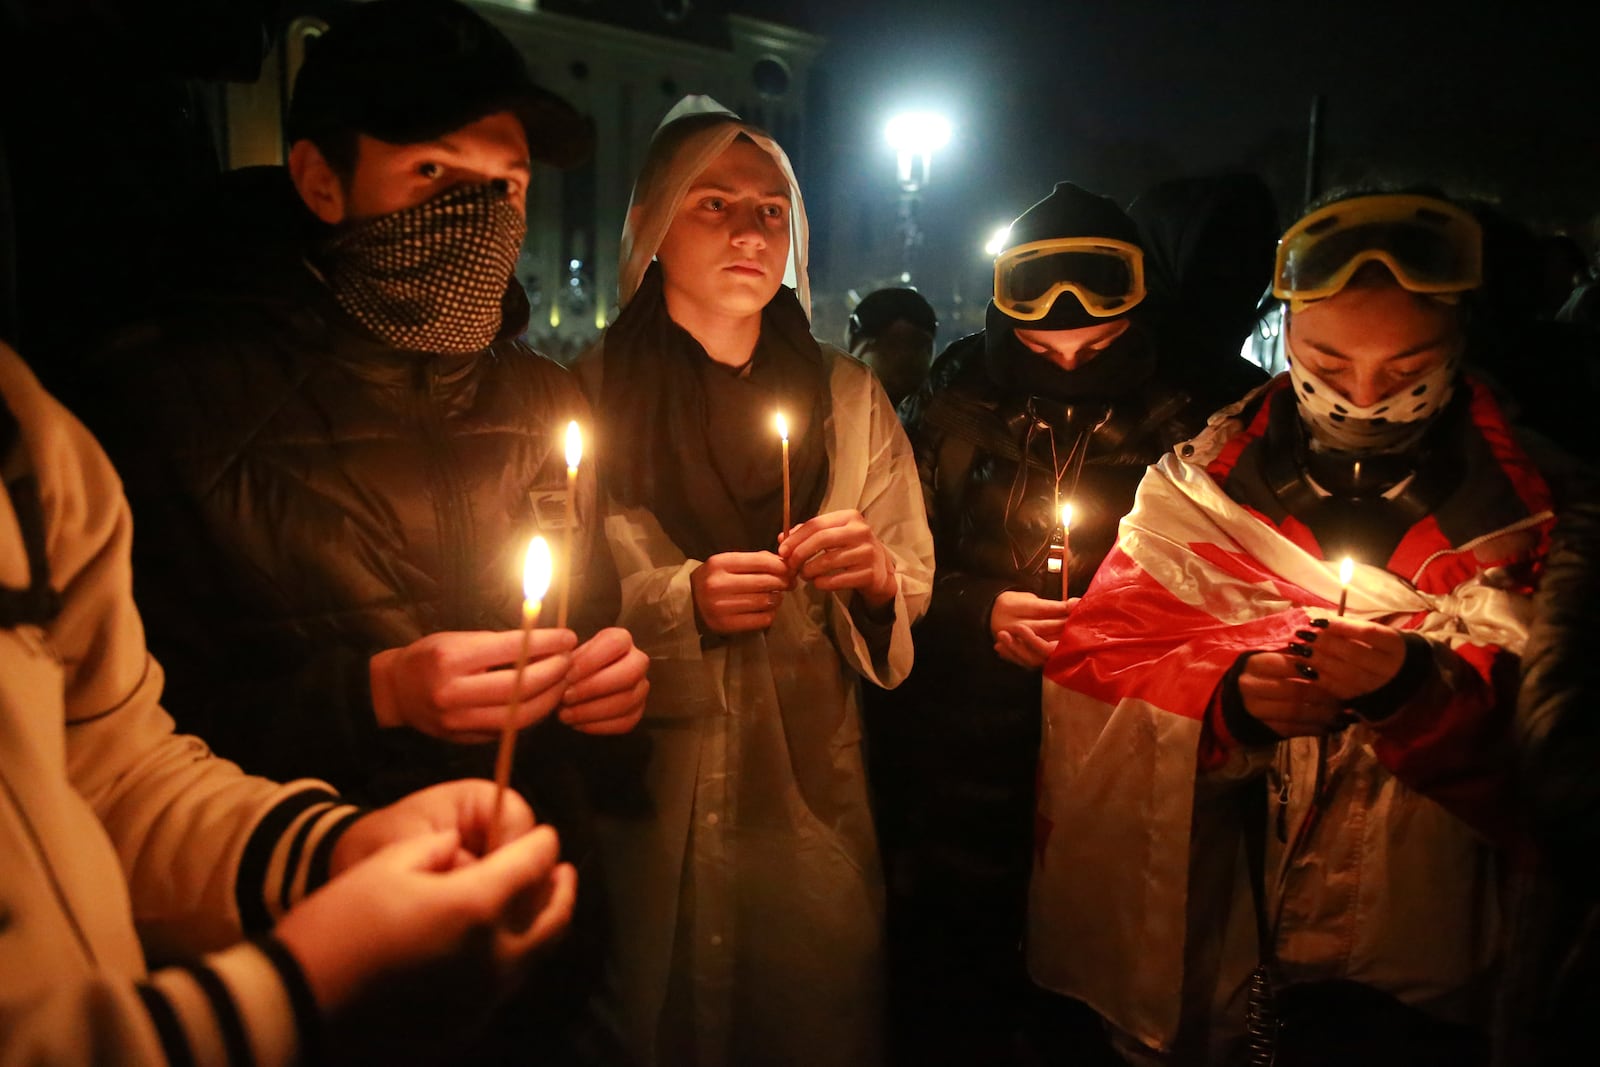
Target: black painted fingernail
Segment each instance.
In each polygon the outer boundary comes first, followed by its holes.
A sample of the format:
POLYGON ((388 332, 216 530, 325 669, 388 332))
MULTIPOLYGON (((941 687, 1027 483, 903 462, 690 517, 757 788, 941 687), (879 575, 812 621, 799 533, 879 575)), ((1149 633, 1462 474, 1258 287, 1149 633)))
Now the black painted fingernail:
POLYGON ((1296 636, 1306 643, 1314 643, 1320 634, 1319 630, 1296 630, 1296 636))
POLYGON ((1303 644, 1292 643, 1286 647, 1285 651, 1289 654, 1304 658, 1311 658, 1314 651, 1311 646, 1303 644))
POLYGON ((1326 629, 1330 624, 1329 620, 1325 618, 1319 618, 1311 620, 1310 625, 1316 627, 1323 629, 1326 629))
POLYGON ((1307 664, 1297 664, 1296 668, 1300 676, 1308 680, 1315 681, 1319 679, 1319 674, 1316 669, 1307 664))

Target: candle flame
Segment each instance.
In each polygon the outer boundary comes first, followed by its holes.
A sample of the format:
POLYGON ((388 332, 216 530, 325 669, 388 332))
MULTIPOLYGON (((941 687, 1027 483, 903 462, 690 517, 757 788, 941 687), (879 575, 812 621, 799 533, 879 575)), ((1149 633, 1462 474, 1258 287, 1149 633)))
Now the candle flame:
POLYGON ((578 422, 574 420, 567 424, 565 444, 566 463, 569 468, 576 468, 580 464, 583 449, 582 436, 578 422))
POLYGON ((543 600, 551 582, 553 567, 550 550, 546 541, 542 536, 536 536, 531 539, 525 559, 523 580, 524 598, 527 603, 537 603, 543 600))
POLYGON ((1353 569, 1354 563, 1351 557, 1346 556, 1341 561, 1339 570, 1339 574, 1341 585, 1347 586, 1350 582, 1353 574, 1353 569))
POLYGON ((789 438, 789 429, 787 421, 782 412, 778 412, 775 416, 775 422, 778 434, 783 442, 787 442, 789 438))
POLYGON ((1070 530, 1073 511, 1072 505, 1069 502, 1061 505, 1060 518, 1063 531, 1070 530))

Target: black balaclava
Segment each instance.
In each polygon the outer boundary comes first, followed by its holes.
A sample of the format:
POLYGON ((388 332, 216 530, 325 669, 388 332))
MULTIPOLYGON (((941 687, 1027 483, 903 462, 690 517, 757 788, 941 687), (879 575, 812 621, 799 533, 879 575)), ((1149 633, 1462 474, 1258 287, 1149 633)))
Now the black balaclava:
MULTIPOLYGON (((1064 401, 1088 397, 1112 398, 1131 392, 1146 382, 1155 368, 1155 354, 1140 324, 1140 304, 1117 316, 1090 316, 1073 292, 1061 292, 1042 319, 1026 321, 1007 316, 991 301, 986 313, 985 334, 986 360, 990 377, 1003 388, 1064 401), (1110 323, 1119 319, 1131 319, 1130 327, 1100 355, 1077 370, 1067 371, 1026 347, 1015 337, 1014 329, 1063 330, 1110 323)), ((1033 205, 1012 224, 1006 240, 1007 249, 1045 239, 1075 237, 1108 238, 1142 246, 1136 225, 1114 201, 1088 192, 1070 182, 1060 182, 1049 196, 1033 205)))

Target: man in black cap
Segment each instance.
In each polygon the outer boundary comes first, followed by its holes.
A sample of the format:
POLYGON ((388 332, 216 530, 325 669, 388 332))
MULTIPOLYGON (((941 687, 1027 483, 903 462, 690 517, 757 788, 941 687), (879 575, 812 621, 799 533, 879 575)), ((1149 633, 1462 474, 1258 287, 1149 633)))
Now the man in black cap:
POLYGON ((893 404, 897 406, 907 397, 917 392, 926 381, 932 360, 938 318, 931 306, 914 288, 886 288, 873 291, 860 300, 850 317, 847 330, 847 351, 874 371, 893 404))
MULTIPOLYGON (((921 471, 938 561, 932 605, 916 634, 916 665, 906 683, 881 701, 902 707, 875 718, 874 757, 894 775, 877 783, 891 890, 891 984, 900 1062, 923 1064, 1013 1063, 1028 994, 1019 951, 1031 863, 1042 666, 1069 620, 1071 596, 1083 593, 1110 546, 1147 464, 1203 427, 1210 412, 1238 397, 1216 383, 1251 379, 1211 372, 1188 381, 1180 361, 1158 351, 1141 236, 1133 221, 1112 201, 1065 182, 1013 222, 999 257, 985 331, 955 341, 936 361, 928 385, 901 408, 921 471)), ((1096 1039, 1093 1018, 1054 997, 1044 1029, 1067 1047, 1096 1039)), ((1072 1062, 1096 1062, 1087 1044, 1072 1062)))
MULTIPOLYGON (((625 630, 600 628, 615 618, 616 578, 596 535, 593 463, 579 468, 575 529, 566 529, 564 431, 569 419, 590 425, 586 403, 567 373, 519 341, 529 309, 512 273, 523 238, 531 163, 574 164, 590 150, 590 123, 530 80, 515 48, 475 12, 450 0, 380 0, 351 6, 309 47, 288 114, 289 166, 233 173, 215 201, 197 212, 162 308, 102 354, 98 393, 85 408, 125 479, 137 526, 135 585, 154 651, 169 673, 167 704, 181 725, 257 774, 321 777, 362 801, 383 802, 427 783, 491 770, 494 740, 508 715, 523 729, 514 782, 560 833, 582 875, 587 860, 586 803, 575 760, 584 737, 629 731, 643 710, 646 660, 625 630), (528 666, 516 676, 521 564, 531 535, 541 533, 557 548, 556 582, 572 581, 572 628, 534 628, 528 666)), ((595 957, 580 927, 555 982, 515 1017, 524 1033, 474 1057, 561 1062, 550 1025, 576 1016, 586 991, 581 966, 595 957)))

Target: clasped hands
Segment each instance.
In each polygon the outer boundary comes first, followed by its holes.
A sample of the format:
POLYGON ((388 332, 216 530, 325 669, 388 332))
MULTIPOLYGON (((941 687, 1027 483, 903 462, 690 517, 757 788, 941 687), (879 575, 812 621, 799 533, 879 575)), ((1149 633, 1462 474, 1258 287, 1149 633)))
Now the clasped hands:
MULTIPOLYGON (((407 726, 436 738, 462 744, 489 743, 499 737, 518 682, 513 667, 522 637, 519 630, 436 633, 373 656, 370 662, 373 707, 378 723, 384 727, 407 726)), ((536 628, 529 634, 526 663, 515 691, 519 699, 512 715, 516 729, 523 729, 554 713, 574 730, 597 735, 615 735, 631 730, 641 717, 648 692, 648 656, 635 646, 627 630, 614 627, 602 630, 580 645, 571 629, 536 628)))
POLYGON ((724 636, 764 630, 771 626, 784 595, 801 579, 824 591, 855 590, 869 609, 880 609, 893 602, 898 588, 892 557, 859 511, 846 509, 821 514, 780 535, 778 551, 730 552, 713 554, 690 574, 691 587, 699 620, 706 631, 724 636))
POLYGON ((1399 674, 1407 655, 1403 635, 1391 626, 1348 618, 1337 617, 1313 620, 1284 651, 1258 652, 1248 659, 1238 679, 1238 691, 1246 712, 1281 736, 1319 736, 1337 730, 1349 721, 1345 710, 1350 701, 1380 689, 1399 674))

